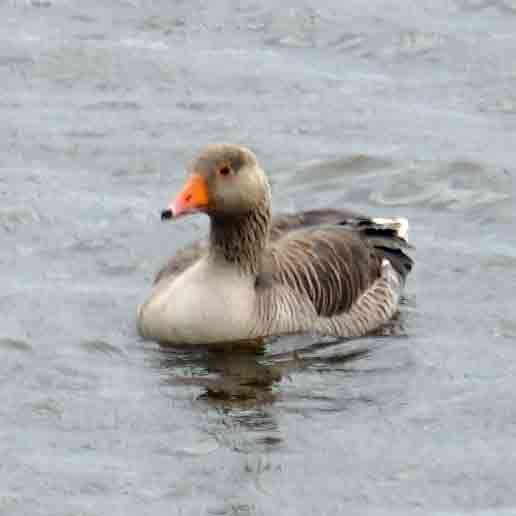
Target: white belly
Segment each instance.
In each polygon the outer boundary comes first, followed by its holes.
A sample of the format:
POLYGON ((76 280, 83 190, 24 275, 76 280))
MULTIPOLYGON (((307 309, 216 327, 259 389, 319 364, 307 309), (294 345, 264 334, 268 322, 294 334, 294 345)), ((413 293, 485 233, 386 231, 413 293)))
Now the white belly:
POLYGON ((253 325, 254 295, 254 285, 251 278, 244 277, 237 272, 226 267, 218 267, 204 259, 194 265, 177 278, 165 279, 156 286, 148 301, 139 308, 139 328, 144 337, 166 342, 192 344, 220 342, 246 339, 250 336, 253 325))

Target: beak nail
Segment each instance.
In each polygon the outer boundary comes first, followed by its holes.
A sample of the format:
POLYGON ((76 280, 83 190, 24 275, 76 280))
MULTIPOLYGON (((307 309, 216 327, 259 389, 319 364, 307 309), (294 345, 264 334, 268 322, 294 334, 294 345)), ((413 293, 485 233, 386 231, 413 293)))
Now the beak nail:
POLYGON ((167 220, 173 218, 173 213, 171 209, 166 209, 161 212, 161 220, 167 220))

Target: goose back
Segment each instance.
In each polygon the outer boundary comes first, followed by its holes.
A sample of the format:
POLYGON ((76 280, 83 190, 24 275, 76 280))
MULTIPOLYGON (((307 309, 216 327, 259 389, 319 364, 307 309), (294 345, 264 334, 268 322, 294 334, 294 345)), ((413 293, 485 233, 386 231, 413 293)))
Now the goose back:
MULTIPOLYGON (((277 215, 272 218, 272 222, 269 234, 269 240, 272 244, 290 232, 301 229, 321 225, 329 225, 346 224, 351 221, 355 224, 369 219, 349 210, 325 209, 327 210, 310 210, 293 214, 287 214, 277 215)), ((164 264, 155 277, 154 284, 170 276, 176 276, 180 274, 198 260, 206 253, 208 245, 208 241, 197 241, 180 250, 164 264)))

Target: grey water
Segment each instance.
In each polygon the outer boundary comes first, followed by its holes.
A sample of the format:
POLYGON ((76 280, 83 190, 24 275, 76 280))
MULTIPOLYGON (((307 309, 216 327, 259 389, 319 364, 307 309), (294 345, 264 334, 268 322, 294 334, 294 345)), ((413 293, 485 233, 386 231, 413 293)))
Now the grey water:
POLYGON ((516 4, 513 0, 359 1, 288 1, 13 0, 0 2, 0 386, 0 515, 251 515, 294 514, 506 516, 516 514, 516 205, 516 4), (163 226, 158 214, 184 181, 184 165, 203 145, 216 141, 236 141, 252 147, 271 178, 276 213, 321 207, 345 207, 373 215, 408 217, 416 262, 398 318, 380 333, 347 343, 301 336, 271 340, 262 353, 215 353, 208 350, 167 349, 141 339, 135 330, 135 308, 148 294, 153 274, 173 251, 205 234, 207 221, 197 216, 163 226))

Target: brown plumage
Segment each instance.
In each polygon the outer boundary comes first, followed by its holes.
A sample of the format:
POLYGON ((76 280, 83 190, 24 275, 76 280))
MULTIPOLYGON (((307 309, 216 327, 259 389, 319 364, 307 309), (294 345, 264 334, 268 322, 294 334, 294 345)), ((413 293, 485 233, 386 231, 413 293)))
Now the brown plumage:
POLYGON ((234 145, 222 144, 207 147, 190 166, 191 177, 185 189, 163 214, 164 219, 199 211, 209 214, 211 222, 210 238, 204 243, 197 243, 177 253, 157 274, 154 293, 139 309, 138 323, 142 335, 161 341, 195 343, 250 339, 268 335, 304 331, 311 331, 351 337, 373 330, 385 322, 395 313, 405 278, 412 266, 412 259, 407 255, 406 222, 402 219, 372 219, 344 210, 317 210, 270 218, 270 189, 265 175, 250 150, 234 145))

